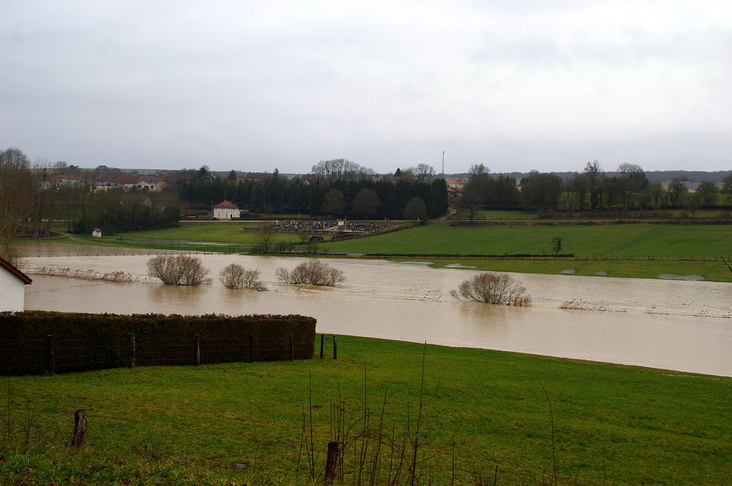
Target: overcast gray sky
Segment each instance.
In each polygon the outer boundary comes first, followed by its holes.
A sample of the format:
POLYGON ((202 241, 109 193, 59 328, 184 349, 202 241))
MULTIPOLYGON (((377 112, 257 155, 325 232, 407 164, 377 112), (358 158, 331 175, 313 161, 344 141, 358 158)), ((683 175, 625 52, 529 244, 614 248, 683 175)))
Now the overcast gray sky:
POLYGON ((122 168, 197 168, 205 164, 215 170, 272 171, 306 173, 320 160, 345 158, 382 173, 427 162, 440 172, 444 150, 446 173, 467 171, 471 164, 483 163, 494 172, 582 170, 586 162, 596 160, 608 171, 627 161, 647 169, 732 170, 732 3, 728 0, 679 1, 487 0, 412 1, 76 0, 0 0, 0 149, 17 146, 31 158, 91 167, 102 164, 122 168))

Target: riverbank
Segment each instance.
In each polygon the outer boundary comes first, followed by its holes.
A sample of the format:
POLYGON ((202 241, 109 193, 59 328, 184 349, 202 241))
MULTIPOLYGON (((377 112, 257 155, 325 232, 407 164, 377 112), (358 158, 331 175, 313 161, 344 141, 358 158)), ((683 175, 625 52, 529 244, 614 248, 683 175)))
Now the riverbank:
MULTIPOLYGON (((406 259, 433 262, 436 267, 458 265, 468 269, 556 275, 569 273, 596 277, 657 278, 661 275, 679 278, 732 283, 732 272, 722 259, 731 260, 732 225, 654 224, 538 225, 451 226, 449 222, 438 222, 390 233, 347 240, 319 243, 309 250, 318 252, 322 256, 333 254, 363 258, 406 259), (556 236, 562 239, 561 253, 573 256, 553 258, 552 241, 556 236), (538 257, 511 257, 518 254, 538 257)), ((82 243, 69 240, 54 240, 79 245, 103 245, 110 253, 112 248, 125 248, 141 254, 144 250, 229 253, 243 253, 256 243, 253 233, 243 232, 241 222, 221 223, 193 223, 170 229, 125 234, 120 236, 139 241, 121 241, 115 237, 96 239, 82 237, 82 243)), ((277 240, 299 243, 300 237, 294 234, 276 234, 277 240)), ((30 242, 19 241, 21 252, 30 242)), ((76 253, 95 254, 91 248, 76 253)), ((30 250, 28 256, 40 255, 30 250)))
MULTIPOLYGON (((338 335, 338 359, 208 366, 119 369, 71 375, 8 378, 1 400, 11 436, 0 453, 0 481, 4 484, 175 484, 179 485, 308 484, 307 447, 302 450, 304 430, 310 435, 310 413, 317 472, 322 472, 334 405, 343 404, 343 416, 355 436, 363 427, 363 409, 371 413, 370 428, 376 434, 384 407, 383 437, 393 428, 400 438, 409 420, 414 434, 422 389, 424 393, 419 458, 424 483, 474 485, 479 483, 518 484, 551 484, 554 453, 559 484, 602 485, 673 484, 677 485, 724 484, 732 474, 732 379, 632 367, 625 367, 475 349, 460 349, 338 335), (72 452, 69 448, 75 410, 88 410, 89 432, 86 449, 72 452)), ((383 444, 381 478, 387 475, 388 448, 383 444)), ((353 451, 346 458, 346 471, 353 471, 353 451)), ((326 357, 331 357, 332 341, 328 335, 326 357)))

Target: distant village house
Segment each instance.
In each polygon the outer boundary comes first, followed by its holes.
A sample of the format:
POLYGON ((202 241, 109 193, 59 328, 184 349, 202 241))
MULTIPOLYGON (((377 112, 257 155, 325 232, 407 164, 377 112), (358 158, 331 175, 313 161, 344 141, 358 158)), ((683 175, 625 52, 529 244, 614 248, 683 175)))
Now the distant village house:
POLYGON ((236 205, 229 201, 224 201, 214 207, 214 219, 222 220, 227 219, 235 219, 240 218, 241 213, 240 208, 236 205))

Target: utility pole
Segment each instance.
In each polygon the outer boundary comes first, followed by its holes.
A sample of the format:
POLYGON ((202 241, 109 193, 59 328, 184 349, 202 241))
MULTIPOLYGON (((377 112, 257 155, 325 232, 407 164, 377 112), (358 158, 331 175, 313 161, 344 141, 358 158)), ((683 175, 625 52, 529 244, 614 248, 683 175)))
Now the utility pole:
POLYGON ((445 174, 444 157, 445 153, 443 150, 442 155, 442 175, 446 175, 445 174))

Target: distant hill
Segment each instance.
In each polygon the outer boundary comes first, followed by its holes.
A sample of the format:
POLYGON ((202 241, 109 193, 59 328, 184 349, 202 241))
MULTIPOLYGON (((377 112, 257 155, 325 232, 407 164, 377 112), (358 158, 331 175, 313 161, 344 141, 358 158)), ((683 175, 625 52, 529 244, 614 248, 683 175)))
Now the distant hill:
MULTIPOLYGON (((700 182, 704 181, 713 182, 722 182, 725 177, 732 174, 732 170, 724 171, 713 171, 709 172, 701 171, 671 170, 667 171, 646 171, 646 177, 651 182, 666 182, 678 177, 691 182, 700 182)), ((528 177, 529 173, 512 172, 510 173, 494 173, 495 176, 499 174, 517 179, 528 177)), ((574 177, 575 172, 551 172, 563 179, 569 179, 574 177)), ((462 178, 466 179, 470 177, 470 173, 459 173, 457 174, 446 174, 445 178, 462 178)), ((619 172, 610 171, 605 172, 606 177, 618 176, 619 172)))

